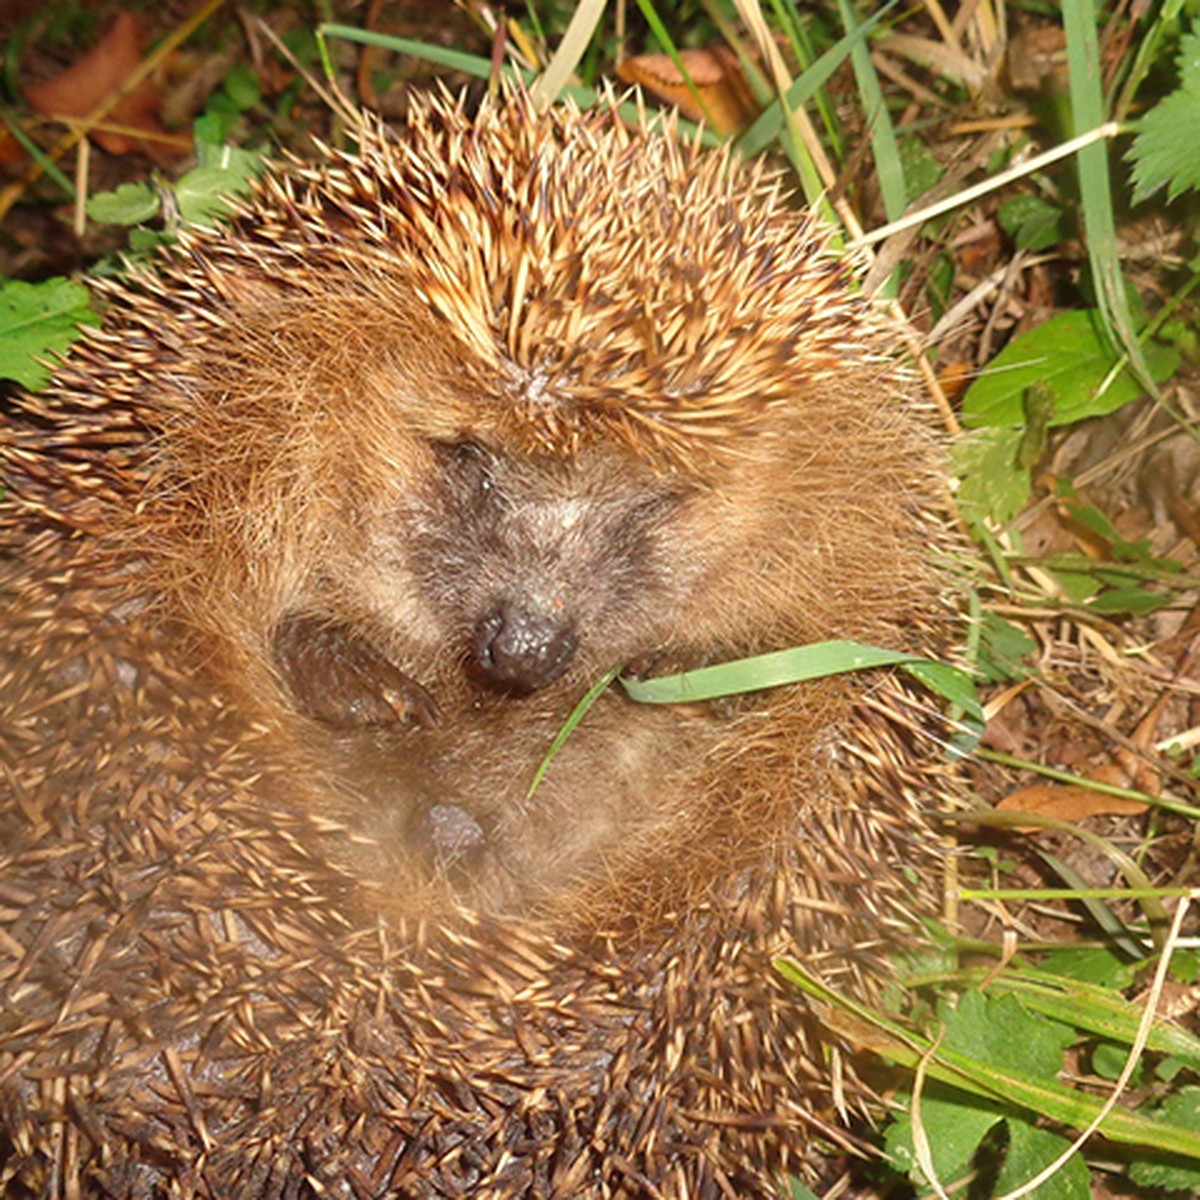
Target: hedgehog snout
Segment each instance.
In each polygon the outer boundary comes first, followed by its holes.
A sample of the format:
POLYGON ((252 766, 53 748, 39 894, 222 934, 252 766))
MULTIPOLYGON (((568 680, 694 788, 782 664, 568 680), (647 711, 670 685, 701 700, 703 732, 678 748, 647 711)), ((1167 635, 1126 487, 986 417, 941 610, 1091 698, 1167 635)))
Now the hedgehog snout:
POLYGON ((525 695, 558 680, 571 666, 578 644, 578 636, 570 623, 559 616, 533 611, 514 603, 503 603, 489 611, 476 625, 471 638, 471 648, 475 664, 489 685, 517 695, 525 695))

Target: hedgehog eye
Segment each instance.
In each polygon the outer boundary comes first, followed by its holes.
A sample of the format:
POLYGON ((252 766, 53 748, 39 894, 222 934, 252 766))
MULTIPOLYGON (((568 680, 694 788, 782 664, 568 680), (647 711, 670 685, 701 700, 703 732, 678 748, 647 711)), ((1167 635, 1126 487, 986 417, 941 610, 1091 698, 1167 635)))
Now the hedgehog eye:
POLYGON ((467 438, 434 442, 435 451, 450 473, 462 480, 474 490, 480 493, 487 493, 493 486, 492 472, 493 464, 493 455, 478 442, 467 438))

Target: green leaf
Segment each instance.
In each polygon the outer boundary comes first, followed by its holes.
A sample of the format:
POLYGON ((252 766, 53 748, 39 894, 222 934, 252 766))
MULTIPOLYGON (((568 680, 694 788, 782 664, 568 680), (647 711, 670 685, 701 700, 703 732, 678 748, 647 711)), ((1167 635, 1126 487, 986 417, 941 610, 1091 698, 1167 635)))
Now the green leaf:
MULTIPOLYGON (((1200 1195, 1200 1166, 1184 1163, 1138 1161, 1132 1165, 1130 1175, 1133 1182, 1145 1187, 1159 1188, 1193 1197, 1200 1195)), ((1195 1131, 1200 1145, 1200 1087, 1186 1087, 1164 1101, 1155 1113, 1166 1123, 1195 1131)))
POLYGON ((536 771, 527 792, 527 797, 531 797, 542 781, 553 760, 571 734, 579 725, 595 702, 611 684, 619 671, 620 667, 614 667, 605 673, 594 683, 577 703, 557 733, 536 771))
POLYGON ((1000 205, 997 216, 1001 225, 1014 239, 1019 248, 1029 251, 1039 251, 1059 243, 1063 239, 1061 210, 1040 196, 1032 194, 1023 194, 1014 197, 1000 205))
POLYGON ((649 679, 620 679, 629 697, 641 703, 691 703, 876 667, 899 666, 968 712, 975 719, 982 720, 982 710, 968 675, 958 669, 905 653, 847 640, 815 643, 668 676, 649 679))
MULTIPOLYGON (((1090 1068, 1092 1073, 1106 1080, 1115 1082, 1127 1068, 1129 1055, 1129 1047, 1108 1042, 1100 1042, 1093 1047, 1090 1054, 1090 1068)), ((1129 1078, 1129 1085, 1135 1089, 1145 1085, 1145 1064, 1144 1060, 1138 1063, 1129 1078)))
POLYGON ((1124 957, 1105 947, 1081 948, 1071 947, 1050 952, 1045 955, 1042 969, 1047 975, 1064 977, 1083 983, 1099 985, 1117 992, 1133 985, 1136 974, 1134 966, 1124 957))
POLYGON ((1153 612, 1172 602, 1171 596, 1156 593, 1138 585, 1105 590, 1089 599, 1086 606, 1089 610, 1109 615, 1127 614, 1142 615, 1153 612))
POLYGON ((261 87, 257 74, 249 67, 243 64, 235 64, 226 75, 223 84, 223 90, 238 109, 244 111, 253 107, 261 101, 261 87))
POLYGON ((1035 1080, 1056 1077, 1062 1066, 1064 1049, 1074 1042, 1076 1035, 1071 1027, 1030 1012, 1011 993, 992 997, 977 991, 966 991, 953 1006, 943 1002, 937 1009, 945 1030, 943 1046, 995 1067, 1008 1070, 1035 1080))
MULTIPOLYGON (((995 1106, 959 1094, 951 1098, 930 1090, 920 1098, 920 1122, 929 1144, 934 1169, 943 1186, 967 1174, 984 1137, 1002 1119, 1003 1113, 995 1106)), ((895 1164, 918 1184, 928 1184, 918 1165, 913 1139, 913 1119, 911 1110, 888 1126, 885 1136, 885 1151, 895 1164)))
MULTIPOLYGON (((1063 312, 1014 339, 989 364, 987 372, 973 383, 963 399, 963 421, 969 428, 1018 426, 1024 422, 1026 390, 1041 384, 1048 388, 1054 400, 1051 425, 1061 425, 1112 412, 1143 393, 1140 384, 1126 367, 1113 374, 1119 361, 1106 338, 1095 309, 1063 312)), ((1178 356, 1164 347, 1146 347, 1147 360, 1156 379, 1168 378, 1177 364, 1178 356)))
POLYGON ((798 1180, 793 1177, 789 1177, 788 1182, 788 1193, 791 1200, 818 1200, 816 1194, 798 1180))
POLYGON ((89 199, 86 206, 87 215, 93 220, 104 224, 138 225, 147 221, 158 213, 160 205, 160 195, 150 183, 124 183, 113 191, 98 193, 89 199))
POLYGON ((1138 132, 1127 157, 1133 165, 1134 203, 1140 202, 1165 185, 1169 199, 1173 200, 1184 191, 1200 186, 1200 142, 1195 134, 1200 127, 1200 32, 1195 30, 1181 38, 1178 64, 1181 80, 1179 89, 1164 98, 1137 123, 1138 132))
POLYGON ((1143 117, 1137 126, 1138 132, 1129 153, 1133 165, 1134 203, 1142 202, 1161 187, 1166 187, 1168 200, 1173 200, 1186 191, 1200 186, 1200 142, 1195 133, 1200 126, 1200 95, 1181 90, 1167 96, 1143 117))
POLYGON ((1071 519, 1107 542, 1112 556, 1118 560, 1146 563, 1151 563, 1155 561, 1150 551, 1150 542, 1148 538, 1133 542, 1127 541, 1102 511, 1080 500, 1072 481, 1059 477, 1055 482, 1055 490, 1060 500, 1060 505, 1071 519))
POLYGON ((223 145, 228 141, 241 114, 229 109, 227 105, 210 104, 209 108, 193 122, 193 137, 198 155, 202 153, 205 147, 223 145))
POLYGON ((1021 512, 1031 492, 1030 469, 1017 465, 1017 456, 1023 440, 1023 430, 1019 428, 988 428, 962 434, 951 448, 950 459, 951 471, 961 480, 956 500, 965 520, 976 529, 988 518, 1000 525, 1005 525, 1021 512))
POLYGON ((229 198, 245 193, 248 189, 248 181, 244 173, 238 170, 224 167, 204 166, 193 169, 179 179, 174 188, 178 201, 180 214, 184 221, 195 224, 210 224, 230 211, 229 198))
MULTIPOLYGON (((1008 1124, 1009 1141, 1000 1170, 992 1189, 992 1194, 999 1196, 1008 1194, 1028 1182, 1069 1148, 1070 1142, 1056 1134, 1019 1120, 1009 1119, 1008 1124)), ((1081 1155, 1077 1152, 1061 1165, 1047 1181, 1027 1194, 1032 1200, 1088 1200, 1092 1196, 1090 1174, 1081 1155)))
POLYGON ((61 277, 34 284, 12 280, 0 286, 0 377, 11 379, 32 390, 39 388, 50 378, 52 368, 37 360, 63 354, 79 336, 81 325, 95 325, 100 322, 89 306, 89 293, 83 285, 61 277))
POLYGON ((974 666, 987 682, 1002 682, 1026 678, 1035 672, 1023 664, 1022 660, 1036 651, 1038 643, 1020 627, 992 612, 985 612, 980 621, 980 646, 974 666))
MULTIPOLYGON (((1030 1079, 1021 1073, 996 1068, 912 1031, 830 987, 793 960, 781 959, 774 964, 782 975, 820 1003, 836 1008, 839 1014, 848 1014, 855 1022, 854 1042, 859 1048, 869 1049, 902 1066, 913 1070, 923 1059, 930 1079, 946 1083, 969 1094, 1032 1112, 1082 1129, 1099 1116, 1104 1101, 1050 1078, 1030 1079)), ((1200 1141, 1191 1130, 1171 1121, 1152 1119, 1119 1108, 1108 1112, 1099 1125, 1103 1135, 1117 1142, 1162 1150, 1192 1160, 1200 1160, 1200 1141)))
MULTIPOLYGON (((1096 983, 1036 967, 1009 968, 997 976, 978 968, 924 978, 908 974, 903 981, 910 987, 953 980, 957 984, 987 983, 990 993, 1016 996, 1027 1011, 1040 1013, 1056 1022, 1128 1048, 1135 1040, 1145 1010, 1127 1000, 1116 990, 1132 981, 1136 972, 1106 951, 1062 951, 1051 956, 1055 963, 1101 976, 1096 983), (1087 957, 1090 962, 1070 962, 1087 957)), ((1200 1069, 1200 1039, 1172 1021, 1160 1020, 1152 1024, 1147 1043, 1148 1050, 1174 1056, 1194 1069, 1200 1069)))

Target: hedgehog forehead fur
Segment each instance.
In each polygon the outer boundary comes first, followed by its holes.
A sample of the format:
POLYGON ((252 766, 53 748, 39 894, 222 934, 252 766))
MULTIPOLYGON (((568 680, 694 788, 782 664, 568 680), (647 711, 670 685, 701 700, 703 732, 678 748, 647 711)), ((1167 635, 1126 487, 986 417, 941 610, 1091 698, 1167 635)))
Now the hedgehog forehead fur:
POLYGON ((738 433, 759 429, 768 410, 791 399, 797 378, 817 388, 848 361, 871 356, 870 307, 854 294, 846 266, 830 249, 827 231, 814 219, 800 219, 775 179, 736 163, 727 149, 705 153, 696 141, 681 146, 671 121, 623 125, 612 97, 588 114, 566 105, 536 117, 527 96, 519 92, 485 104, 469 121, 458 102, 442 95, 416 104, 400 140, 375 124, 363 124, 356 153, 335 153, 332 162, 269 177, 258 203, 255 249, 264 259, 321 254, 385 274, 401 262, 414 296, 442 323, 473 372, 473 411, 462 414, 465 425, 490 418, 560 455, 588 436, 614 437, 651 456, 695 462, 719 445, 736 450, 738 433))

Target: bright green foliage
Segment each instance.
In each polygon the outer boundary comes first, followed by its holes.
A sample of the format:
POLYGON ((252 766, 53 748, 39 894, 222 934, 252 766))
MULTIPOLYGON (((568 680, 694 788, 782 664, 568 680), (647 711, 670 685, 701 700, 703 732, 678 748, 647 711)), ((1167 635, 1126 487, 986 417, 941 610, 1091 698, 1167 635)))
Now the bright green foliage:
POLYGON ((1180 86, 1143 116, 1137 126, 1139 131, 1128 156, 1133 165, 1134 201, 1140 202, 1162 187, 1166 186, 1168 199, 1172 200, 1187 190, 1200 186, 1200 139, 1196 136, 1200 126, 1200 32, 1194 31, 1182 38, 1178 60, 1180 86))
POLYGON ((942 1004, 938 1010, 945 1032, 941 1047, 949 1050, 957 1050, 975 1059, 1029 1078, 1054 1077, 1062 1066, 1062 1051, 1076 1039, 1074 1030, 1065 1025, 1031 1013, 1012 995, 989 996, 977 991, 963 993, 956 1005, 942 1004))
POLYGON ((210 224, 229 213, 229 198, 245 193, 248 189, 250 176, 238 168, 218 166, 199 166, 180 178, 174 188, 180 214, 185 223, 210 224))
MULTIPOLYGON (((1068 1140, 1059 1135, 1026 1122, 1008 1118, 1007 1123, 1008 1145, 993 1187, 993 1196, 1003 1196, 1018 1188, 1056 1160, 1070 1146, 1068 1140)), ((1050 1178, 1028 1194, 1031 1200, 1089 1200, 1092 1195, 1089 1170, 1082 1156, 1078 1152, 1057 1168, 1050 1178)))
MULTIPOLYGON (((1045 388, 1054 402, 1049 424, 1062 425, 1113 412, 1142 393, 1141 385, 1127 369, 1116 370, 1121 362, 1106 338, 1097 314, 1092 309, 1063 312, 1012 340, 988 365, 988 370, 967 391, 963 405, 963 422, 970 427, 1023 425, 1026 416, 1025 392, 1038 384, 1045 388)), ((1178 355, 1170 348, 1152 345, 1146 347, 1146 355, 1156 380, 1168 379, 1178 365, 1178 355)))
MULTIPOLYGON (((968 1172, 984 1138, 1003 1117, 1000 1109, 981 1100, 956 1097, 950 1100, 931 1093, 921 1096, 919 1112, 921 1125, 930 1144, 934 1169, 943 1186, 953 1183, 968 1172)), ((913 1138, 913 1118, 907 1112, 887 1128, 884 1149, 897 1168, 914 1181, 926 1182, 917 1162, 913 1138)))
MULTIPOLYGON (((201 142, 197 146, 198 165, 171 185, 162 185, 174 195, 174 205, 180 219, 187 224, 211 224, 229 211, 229 198, 245 194, 262 163, 262 155, 235 148, 209 145, 201 142)), ((139 226, 159 213, 162 193, 150 183, 127 183, 110 192, 97 194, 88 200, 87 211, 89 218, 100 222, 139 226)))
POLYGON ((123 183, 113 191, 98 193, 89 199, 87 205, 87 215, 93 220, 103 223, 125 225, 139 225, 153 218, 158 212, 160 201, 159 195, 150 183, 123 183))
POLYGON ((1120 991, 1132 986, 1135 980, 1136 972, 1132 964, 1125 958, 1105 947, 1077 947, 1069 946, 1046 954, 1040 968, 1048 974, 1062 976, 1115 991, 1120 991))
MULTIPOLYGON (((996 1177, 995 1195, 1027 1182, 1065 1150, 1069 1142, 1034 1125, 1023 1116, 977 1098, 935 1087, 919 1098, 919 1116, 937 1176, 945 1187, 977 1167, 996 1177)), ((1077 1037, 1070 1027, 1030 1012, 1012 995, 988 996, 972 990, 963 994, 955 1006, 941 1000, 937 1006, 943 1034, 938 1049, 955 1052, 1032 1083, 1056 1077, 1063 1066, 1063 1052, 1077 1037)), ((1089 1171, 1077 1155, 1061 1167, 1049 1181, 1030 1194, 1043 1200, 1086 1200, 1089 1195, 1089 1171)), ((889 1157, 917 1183, 924 1183, 913 1140, 914 1119, 911 1108, 887 1129, 885 1143, 889 1157)))
POLYGON ((53 278, 37 284, 9 281, 0 286, 0 377, 15 380, 27 388, 38 389, 49 379, 52 369, 47 360, 64 353, 80 334, 80 325, 98 325, 98 319, 89 306, 89 294, 85 286, 63 278, 53 278))

